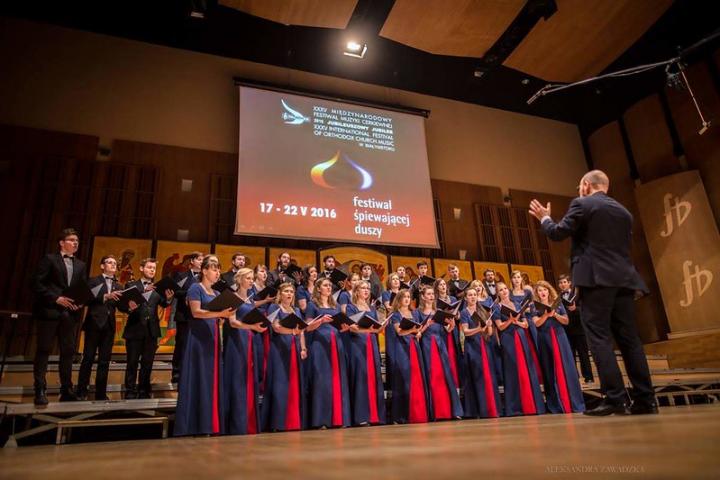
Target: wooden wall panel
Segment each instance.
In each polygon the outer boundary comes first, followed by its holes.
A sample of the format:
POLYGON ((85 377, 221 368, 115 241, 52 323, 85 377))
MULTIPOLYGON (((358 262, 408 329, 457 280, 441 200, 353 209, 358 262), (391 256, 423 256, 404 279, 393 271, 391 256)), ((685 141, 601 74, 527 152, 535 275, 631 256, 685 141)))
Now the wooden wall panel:
POLYGON ((210 224, 211 182, 213 174, 237 176, 237 160, 234 154, 119 140, 112 143, 112 161, 135 165, 155 166, 160 170, 159 189, 157 200, 157 214, 155 226, 152 236, 159 239, 178 240, 178 229, 189 230, 187 241, 207 241, 210 224), (181 192, 181 181, 184 179, 192 180, 192 189, 188 192, 181 192))
POLYGON ((651 293, 636 302, 636 316, 639 333, 644 342, 648 343, 665 339, 666 334, 669 329, 656 278, 640 221, 634 194, 634 182, 630 177, 630 173, 618 123, 612 122, 597 130, 588 140, 594 164, 597 168, 606 172, 610 179, 610 195, 624 205, 635 217, 633 228, 633 261, 638 271, 646 282, 651 293))
POLYGON ((642 181, 647 182, 669 175, 677 173, 681 170, 681 165, 673 153, 673 144, 658 95, 652 95, 638 102, 628 109, 624 116, 625 123, 635 161, 642 181))
POLYGON ((439 200, 440 208, 440 221, 442 225, 445 249, 445 256, 452 258, 459 258, 459 250, 466 250, 466 259, 480 259, 480 250, 477 239, 477 230, 474 215, 474 203, 486 203, 502 205, 502 192, 500 188, 446 181, 431 179, 434 197, 439 200), (460 209, 460 218, 456 220, 454 214, 454 209, 460 209))
MULTIPOLYGON (((534 238, 541 257, 537 261, 545 267, 545 278, 551 282, 555 282, 560 274, 569 274, 570 239, 559 242, 549 241, 542 232, 538 221, 532 218, 532 223, 534 238), (553 268, 548 272, 547 263, 553 268)), ((544 204, 551 203, 552 216, 556 221, 560 219, 568 209, 573 197, 511 189, 510 194, 512 206, 517 208, 528 209, 531 200, 536 199, 544 204)))
MULTIPOLYGON (((690 168, 699 170, 716 222, 720 223, 720 126, 717 121, 720 117, 720 94, 710 75, 707 65, 703 63, 699 63, 687 68, 686 74, 706 119, 713 119, 713 125, 702 135, 697 134, 701 127, 701 121, 689 95, 687 91, 678 91, 670 88, 666 88, 673 119, 685 151, 687 163, 690 168)), ((720 57, 720 49, 715 56, 720 57)))

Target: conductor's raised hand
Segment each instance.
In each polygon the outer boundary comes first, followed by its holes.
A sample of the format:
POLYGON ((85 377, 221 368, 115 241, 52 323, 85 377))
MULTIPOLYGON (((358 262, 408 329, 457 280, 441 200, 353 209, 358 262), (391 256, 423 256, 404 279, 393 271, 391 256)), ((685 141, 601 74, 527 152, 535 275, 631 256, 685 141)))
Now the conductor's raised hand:
POLYGON ((549 202, 544 207, 537 199, 533 199, 529 206, 529 213, 540 221, 543 217, 551 215, 551 203, 549 202))

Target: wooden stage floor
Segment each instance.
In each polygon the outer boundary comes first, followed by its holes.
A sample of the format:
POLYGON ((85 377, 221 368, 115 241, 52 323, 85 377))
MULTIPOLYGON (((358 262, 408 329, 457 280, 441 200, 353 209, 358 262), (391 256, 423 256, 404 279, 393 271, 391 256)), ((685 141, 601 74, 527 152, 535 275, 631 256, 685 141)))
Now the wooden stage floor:
POLYGON ((600 478, 627 476, 634 478, 717 478, 720 467, 720 405, 699 405, 662 408, 660 415, 593 418, 576 415, 550 415, 489 420, 470 420, 419 425, 404 425, 213 438, 186 438, 30 447, 0 450, 0 479, 50 479, 57 480, 86 478, 159 480, 236 478, 255 479, 331 478, 372 480, 382 478, 419 480, 429 478, 516 478, 565 478, 577 476, 600 478))

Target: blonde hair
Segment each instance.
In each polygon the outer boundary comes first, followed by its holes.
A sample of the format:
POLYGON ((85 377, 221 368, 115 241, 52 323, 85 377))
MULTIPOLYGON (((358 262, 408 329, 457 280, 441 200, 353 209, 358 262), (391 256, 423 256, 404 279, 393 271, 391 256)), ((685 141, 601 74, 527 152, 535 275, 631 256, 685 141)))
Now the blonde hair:
POLYGON ((295 288, 292 282, 284 282, 278 286, 278 293, 275 301, 279 306, 281 303, 281 297, 280 293, 284 290, 288 288, 292 289, 293 293, 293 297, 291 302, 291 306, 294 304, 295 300, 295 288))
POLYGON ((399 276, 398 274, 394 272, 389 275, 386 281, 386 288, 387 290, 391 290, 391 280, 394 278, 392 277, 397 277, 398 279, 398 281, 400 281, 399 276))
POLYGON ((478 301, 486 299, 488 295, 484 287, 484 286, 480 280, 473 280, 470 284, 470 288, 472 288, 476 290, 478 294, 478 301))
MULTIPOLYGON (((418 301, 418 309, 421 309, 425 308, 426 304, 424 297, 425 293, 429 290, 433 291, 433 293, 435 292, 434 288, 426 285, 426 286, 421 287, 419 300, 418 301)), ((431 310, 436 310, 436 299, 434 299, 431 305, 431 310)))
POLYGON ((556 289, 548 282, 543 280, 541 280, 536 282, 534 289, 534 294, 535 300, 539 301, 539 296, 537 291, 538 287, 543 287, 547 289, 549 293, 549 297, 550 303, 554 303, 558 296, 556 289))
POLYGON ((400 307, 400 303, 405 296, 411 297, 410 291, 407 289, 400 289, 393 300, 391 307, 393 311, 398 311, 400 307))
POLYGON ((252 274, 254 280, 254 273, 252 269, 245 267, 243 267, 237 271, 233 277, 234 280, 237 285, 239 285, 240 278, 241 279, 249 274, 252 274))
MULTIPOLYGON (((312 294, 312 300, 316 305, 321 306, 320 295, 320 288, 322 284, 326 281, 330 283, 332 288, 332 282, 329 278, 319 278, 314 285, 314 290, 312 294)), ((332 308, 336 308, 336 302, 332 294, 332 290, 331 288, 331 293, 328 298, 328 305, 332 308)))
POLYGON ((199 276, 199 280, 202 281, 204 277, 203 270, 220 270, 221 267, 218 258, 214 256, 207 256, 206 258, 205 256, 201 265, 201 270, 199 276))
MULTIPOLYGON (((367 286, 369 290, 370 288, 371 290, 371 286, 369 282, 364 280, 360 280, 353 288, 352 290, 351 301, 353 304, 357 305, 357 301, 359 300, 359 289, 363 286, 367 286)), ((365 302, 368 303, 368 307, 369 305, 369 301, 365 302)))

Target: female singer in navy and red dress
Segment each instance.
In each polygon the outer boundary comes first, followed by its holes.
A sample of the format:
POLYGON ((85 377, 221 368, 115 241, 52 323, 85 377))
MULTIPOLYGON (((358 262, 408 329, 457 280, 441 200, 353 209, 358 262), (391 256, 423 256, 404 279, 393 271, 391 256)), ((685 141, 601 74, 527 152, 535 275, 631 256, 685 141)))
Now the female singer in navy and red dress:
MULTIPOLYGON (((514 309, 517 311, 523 303, 533 298, 533 288, 527 284, 520 271, 516 270, 511 273, 511 279, 512 289, 510 293, 510 298, 515 306, 514 309)), ((524 330, 530 350, 534 367, 540 384, 544 384, 543 371, 538 353, 539 346, 538 339, 537 328, 533 321, 528 321, 529 328, 524 330)))
POLYGON ((472 316, 483 308, 478 301, 478 291, 471 287, 466 290, 465 298, 466 306, 461 312, 460 319, 461 325, 465 338, 465 354, 466 370, 467 374, 464 391, 464 412, 466 417, 477 418, 498 417, 501 413, 501 406, 495 366, 496 360, 494 346, 495 340, 492 323, 488 315, 488 320, 484 322, 472 316))
MULTIPOLYGON (((538 329, 539 351, 545 379, 544 389, 548 410, 552 413, 562 413, 583 412, 585 408, 582 392, 576 369, 574 356, 563 325, 568 325, 568 317, 561 303, 556 310, 545 313, 541 315, 535 312, 533 320, 538 329)), ((535 286, 535 296, 537 301, 546 305, 553 305, 558 295, 554 288, 546 281, 538 281, 535 286)))
POLYGON ((432 408, 431 407, 432 420, 440 420, 458 418, 462 417, 463 411, 459 397, 457 385, 452 374, 447 349, 446 339, 449 332, 455 327, 454 320, 450 319, 446 325, 434 322, 432 318, 436 312, 434 288, 425 285, 421 290, 418 308, 413 313, 415 321, 423 325, 421 344, 427 372, 427 383, 429 388, 432 408))
POLYGON ((510 292, 506 284, 498 281, 496 288, 499 301, 492 315, 495 325, 500 332, 500 339, 502 346, 502 356, 504 375, 504 416, 528 415, 545 413, 545 407, 537 375, 532 363, 532 357, 526 335, 522 332, 528 328, 526 313, 516 316, 506 316, 500 311, 503 305, 513 310, 516 308, 510 297, 510 292))
POLYGON ((217 435, 225 432, 225 412, 222 392, 223 362, 221 353, 222 335, 220 330, 223 319, 234 315, 234 310, 230 309, 220 312, 207 311, 205 306, 219 294, 210 287, 219 280, 221 272, 219 263, 215 257, 207 256, 203 261, 199 276, 200 282, 192 284, 187 293, 187 301, 193 317, 190 322, 179 386, 174 429, 174 435, 217 435))
MULTIPOLYGON (((339 331, 331 325, 333 315, 337 314, 339 310, 332 296, 332 282, 327 278, 321 278, 316 282, 313 299, 307 307, 306 319, 319 319, 306 328, 306 337, 309 354, 307 374, 308 378, 308 422, 310 428, 335 427, 350 426, 351 416, 345 348, 339 331)), ((343 331, 350 327, 344 326, 343 331)))
POLYGON ((254 309, 254 303, 247 297, 253 284, 254 275, 252 270, 248 268, 242 268, 235 275, 236 283, 238 287, 236 293, 241 299, 245 300, 237 309, 234 316, 229 317, 229 327, 224 352, 224 379, 223 383, 225 403, 227 411, 226 418, 226 433, 233 434, 254 434, 260 431, 258 400, 259 390, 257 359, 254 352, 255 345, 254 338, 256 332, 261 334, 267 329, 260 324, 246 324, 241 321, 247 313, 254 309))
MULTIPOLYGON (((395 352, 397 348, 397 336, 394 328, 385 328, 385 354, 386 376, 386 381, 388 388, 392 388, 393 382, 393 375, 395 371, 395 352)), ((393 294, 397 295, 400 287, 400 280, 397 273, 391 273, 386 280, 386 286, 387 290, 382 292, 381 297, 381 301, 385 309, 388 318, 393 311, 392 303, 393 294)))
MULTIPOLYGON (((351 397, 352 425, 373 425, 386 423, 386 413, 381 368, 381 361, 378 336, 385 326, 373 328, 361 328, 357 324, 351 326, 350 331, 345 334, 347 339, 348 375, 351 397)), ((378 321, 377 310, 370 305, 371 299, 371 286, 369 282, 360 279, 353 288, 351 302, 347 306, 347 316, 362 313, 378 321)))
POLYGON ((269 355, 265 391, 262 407, 262 430, 267 431, 290 431, 305 428, 305 422, 303 364, 307 354, 303 330, 286 328, 280 325, 280 321, 293 313, 302 319, 300 309, 293 306, 295 301, 295 289, 293 283, 287 282, 280 285, 277 302, 268 309, 269 316, 280 310, 272 326, 273 332, 269 355))
MULTIPOLYGON (((450 368, 456 385, 459 389, 463 386, 464 373, 464 369, 462 353, 458 328, 453 328, 445 334, 443 338, 446 344, 450 363, 450 368)), ((449 304, 455 303, 457 299, 449 294, 446 280, 439 278, 434 281, 434 287, 436 301, 441 300, 449 304)))
POLYGON ((392 392, 391 409, 393 422, 400 423, 424 423, 430 420, 430 398, 427 386, 425 365, 420 344, 422 326, 416 323, 413 328, 405 330, 401 329, 400 325, 403 319, 413 319, 413 313, 410 307, 412 299, 410 291, 406 289, 402 289, 397 293, 392 304, 391 327, 395 331, 397 340, 395 352, 396 356, 393 365, 392 382, 391 386, 392 392))
POLYGON ((311 301, 315 283, 318 277, 318 269, 313 265, 306 265, 302 271, 302 277, 301 284, 298 288, 296 294, 297 304, 303 314, 305 313, 307 306, 311 301))
POLYGON ((350 273, 345 281, 343 290, 341 290, 337 296, 337 303, 340 310, 345 314, 347 306, 351 301, 352 291, 354 287, 360 280, 360 275, 357 273, 350 273))
MULTIPOLYGON (((260 393, 263 394, 265 382, 264 378, 267 368, 267 359, 268 357, 272 332, 269 328, 260 334, 253 336, 255 356, 258 367, 258 378, 260 393)), ((254 280, 251 287, 247 292, 248 297, 253 295, 253 297, 267 286, 268 270, 264 264, 259 264, 254 267, 254 280)), ((267 313, 269 307, 275 300, 275 296, 269 296, 261 300, 253 300, 255 307, 264 313, 267 313)))

